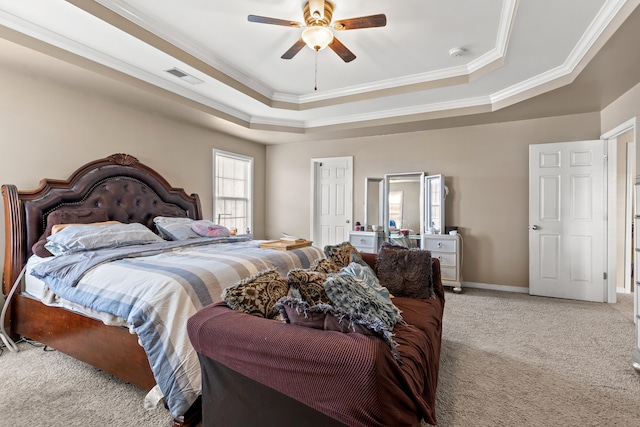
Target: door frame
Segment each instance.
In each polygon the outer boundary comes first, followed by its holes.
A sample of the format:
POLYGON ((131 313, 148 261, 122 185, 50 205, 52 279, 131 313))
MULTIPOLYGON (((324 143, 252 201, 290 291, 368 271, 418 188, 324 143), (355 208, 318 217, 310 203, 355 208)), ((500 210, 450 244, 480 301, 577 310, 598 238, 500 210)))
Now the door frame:
POLYGON ((631 293, 632 283, 633 283, 632 270, 634 259, 635 247, 633 243, 634 234, 633 230, 634 216, 635 177, 636 153, 636 146, 635 141, 626 143, 626 156, 625 203, 625 239, 624 246, 625 250, 624 261, 624 284, 623 289, 625 293, 631 293))
POLYGON ((311 196, 310 205, 310 239, 314 242, 316 241, 315 236, 318 231, 317 228, 318 221, 317 220, 318 213, 317 208, 319 203, 318 172, 318 167, 322 162, 337 161, 347 161, 350 172, 350 189, 351 199, 349 205, 350 215, 348 215, 348 220, 349 224, 353 224, 353 190, 354 192, 353 183, 354 179, 353 178, 354 173, 353 166, 353 156, 341 156, 337 157, 311 158, 311 177, 310 182, 311 186, 310 191, 311 196))
MULTIPOLYGON (((637 118, 633 117, 601 135, 600 139, 606 141, 607 153, 608 158, 606 175, 607 177, 607 231, 606 235, 607 255, 607 269, 608 273, 607 282, 607 302, 612 303, 616 302, 617 283, 616 250, 616 227, 617 225, 616 216, 611 213, 616 212, 616 206, 617 200, 615 188, 617 179, 616 177, 617 151, 617 137, 631 130, 633 131, 633 142, 636 142, 637 132, 637 118)), ((630 212, 631 206, 626 206, 629 211, 625 217, 626 225, 624 230, 631 230, 629 221, 631 221, 630 212)), ((629 256, 625 255, 625 260, 633 260, 632 255, 629 256)), ((624 248, 626 252, 630 248, 624 248)), ((636 177, 631 177, 634 181, 636 177)))

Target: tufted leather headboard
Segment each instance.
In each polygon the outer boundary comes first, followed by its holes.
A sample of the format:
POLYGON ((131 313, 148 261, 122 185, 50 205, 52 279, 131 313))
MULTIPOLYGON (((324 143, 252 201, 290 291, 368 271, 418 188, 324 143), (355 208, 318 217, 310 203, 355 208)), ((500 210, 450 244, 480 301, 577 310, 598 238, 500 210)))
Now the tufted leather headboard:
POLYGON ((14 281, 27 259, 31 254, 31 247, 42 235, 46 227, 48 214, 59 209, 96 208, 105 209, 110 220, 115 220, 126 223, 139 222, 154 230, 153 218, 159 215, 202 219, 202 213, 199 197, 195 194, 187 195, 183 189, 171 187, 167 181, 152 169, 142 164, 133 156, 125 154, 116 154, 94 161, 83 166, 73 173, 68 180, 42 180, 38 189, 31 191, 18 191, 14 185, 2 185, 5 214, 5 256, 3 282, 3 293, 9 290, 5 288, 14 281))

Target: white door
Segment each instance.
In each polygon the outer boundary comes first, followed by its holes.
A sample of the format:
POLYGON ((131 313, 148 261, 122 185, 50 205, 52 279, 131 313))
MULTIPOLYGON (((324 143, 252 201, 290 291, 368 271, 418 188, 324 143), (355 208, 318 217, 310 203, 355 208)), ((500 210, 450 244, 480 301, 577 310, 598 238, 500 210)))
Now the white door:
POLYGON ((529 145, 529 218, 530 294, 544 296, 601 302, 605 301, 606 292, 605 281, 606 261, 605 216, 606 212, 605 181, 605 145, 603 140, 529 145))
POLYGON ((334 245, 349 240, 348 234, 352 227, 352 209, 353 157, 340 157, 337 158, 312 159, 312 215, 311 222, 312 238, 314 246, 322 248, 327 245, 334 245))

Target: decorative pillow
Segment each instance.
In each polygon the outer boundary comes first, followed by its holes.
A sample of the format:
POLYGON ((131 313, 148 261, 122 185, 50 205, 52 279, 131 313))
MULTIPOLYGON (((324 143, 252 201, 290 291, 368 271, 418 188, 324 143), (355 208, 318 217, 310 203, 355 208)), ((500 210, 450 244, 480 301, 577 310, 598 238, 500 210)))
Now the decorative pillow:
POLYGON ((380 319, 391 331, 397 322, 402 321, 401 313, 388 296, 386 298, 383 294, 369 286, 363 279, 346 273, 341 271, 341 273, 329 275, 328 279, 324 283, 325 290, 334 307, 342 309, 351 314, 362 314, 371 318, 380 319))
POLYGON ((318 259, 313 262, 310 267, 310 270, 329 274, 330 273, 335 273, 339 272, 341 268, 337 265, 333 261, 329 259, 324 258, 322 259, 318 259))
POLYGON ((164 239, 171 240, 184 240, 202 237, 193 231, 191 227, 194 220, 190 218, 156 216, 153 221, 159 233, 164 239))
POLYGON ((378 254, 376 265, 376 273, 381 285, 387 288, 394 296, 424 299, 435 297, 432 276, 431 255, 429 251, 383 243, 378 254))
POLYGON ((191 222, 191 228, 194 232, 200 236, 207 237, 230 237, 230 230, 226 227, 219 225, 215 224, 208 220, 199 220, 191 222))
POLYGON ((388 344, 396 360, 400 361, 400 355, 396 349, 397 344, 393 339, 393 334, 386 324, 379 320, 360 313, 350 313, 339 308, 326 304, 310 305, 306 302, 296 298, 284 297, 277 302, 276 306, 286 323, 322 330, 333 331, 344 333, 359 333, 365 335, 379 336, 388 344))
POLYGON ((339 271, 339 275, 351 275, 363 280, 369 287, 373 291, 379 294, 382 298, 387 299, 391 297, 388 289, 380 285, 379 281, 373 269, 368 265, 364 266, 355 262, 353 262, 339 271))
POLYGON ((324 289, 324 283, 328 276, 326 273, 300 269, 293 269, 288 272, 287 278, 290 288, 297 290, 302 300, 303 300, 311 305, 315 305, 323 303, 331 303, 324 289))
POLYGON ((366 264, 358 251, 349 241, 346 241, 337 245, 328 245, 324 247, 324 253, 327 258, 331 260, 340 268, 342 268, 348 265, 352 262, 356 262, 362 264, 366 264))
POLYGON ((47 239, 51 234, 53 226, 59 224, 70 224, 74 223, 81 224, 86 224, 98 222, 109 221, 107 210, 100 208, 61 208, 51 212, 47 216, 47 224, 44 232, 38 241, 32 247, 32 252, 39 257, 49 257, 53 255, 44 247, 47 242, 47 239))
POLYGON ((272 319, 278 315, 279 311, 274 304, 281 298, 287 295, 289 288, 286 277, 283 277, 274 267, 260 272, 229 287, 223 290, 222 298, 230 308, 260 317, 272 319))
POLYGON ((115 224, 120 224, 120 222, 118 221, 104 221, 100 222, 96 222, 87 224, 78 223, 66 224, 58 224, 54 225, 51 229, 51 233, 52 235, 57 233, 68 227, 73 226, 81 225, 90 226, 97 226, 115 224))
POLYGON ((48 237, 45 247, 51 253, 56 256, 77 252, 121 246, 135 245, 161 242, 164 240, 158 236, 142 224, 136 223, 126 224, 119 223, 99 226, 81 225, 70 226, 55 234, 48 237))

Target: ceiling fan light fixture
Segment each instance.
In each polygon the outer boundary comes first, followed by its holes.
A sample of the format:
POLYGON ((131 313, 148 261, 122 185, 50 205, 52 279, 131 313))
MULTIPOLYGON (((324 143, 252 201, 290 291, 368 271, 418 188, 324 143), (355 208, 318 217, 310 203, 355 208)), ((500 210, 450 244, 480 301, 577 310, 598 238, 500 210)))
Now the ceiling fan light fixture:
POLYGON ((326 27, 320 26, 312 26, 307 28, 303 31, 301 36, 303 41, 312 49, 318 51, 323 49, 327 47, 333 40, 334 36, 330 29, 326 27))

